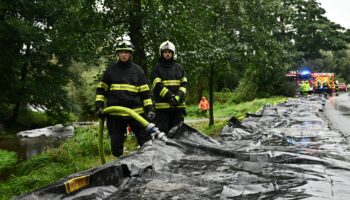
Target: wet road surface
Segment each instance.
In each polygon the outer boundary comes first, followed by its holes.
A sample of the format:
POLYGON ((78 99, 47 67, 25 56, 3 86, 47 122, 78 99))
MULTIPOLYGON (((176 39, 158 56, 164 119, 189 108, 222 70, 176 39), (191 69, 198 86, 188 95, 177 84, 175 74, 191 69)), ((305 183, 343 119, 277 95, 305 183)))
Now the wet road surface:
POLYGON ((349 93, 343 93, 338 96, 329 97, 325 103, 325 111, 332 124, 333 128, 337 129, 346 135, 347 137, 350 136, 350 98, 349 93))
POLYGON ((179 128, 174 137, 167 145, 159 141, 153 141, 153 144, 145 145, 135 153, 97 168, 71 175, 53 184, 27 195, 18 197, 18 199, 183 199, 336 199, 350 200, 350 147, 348 137, 343 133, 333 129, 333 125, 324 112, 331 111, 320 96, 312 96, 306 98, 290 99, 286 102, 272 107, 266 107, 260 112, 246 119, 241 123, 234 120, 222 130, 221 137, 217 142, 184 125, 179 128), (81 176, 89 176, 89 183, 83 188, 74 192, 67 192, 67 183, 72 179, 81 176))

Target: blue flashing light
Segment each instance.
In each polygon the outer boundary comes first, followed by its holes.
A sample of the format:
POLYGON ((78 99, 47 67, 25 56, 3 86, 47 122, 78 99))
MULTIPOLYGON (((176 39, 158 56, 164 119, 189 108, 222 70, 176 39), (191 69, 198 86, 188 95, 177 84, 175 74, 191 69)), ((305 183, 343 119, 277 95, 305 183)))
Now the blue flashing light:
POLYGON ((301 75, 306 75, 310 74, 310 71, 306 70, 303 70, 301 73, 301 75))

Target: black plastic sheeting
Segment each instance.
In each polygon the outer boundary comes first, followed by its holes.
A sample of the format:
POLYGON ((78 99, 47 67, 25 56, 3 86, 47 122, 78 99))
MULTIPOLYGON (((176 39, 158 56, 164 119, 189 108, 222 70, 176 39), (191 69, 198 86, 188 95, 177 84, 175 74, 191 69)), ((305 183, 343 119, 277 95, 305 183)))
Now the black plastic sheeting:
POLYGON ((184 124, 173 131, 173 139, 166 144, 156 140, 124 158, 106 164, 97 168, 71 175, 53 184, 28 194, 16 198, 19 199, 187 199, 350 199, 350 159, 349 142, 346 135, 331 129, 327 119, 322 112, 324 103, 321 97, 316 96, 306 99, 290 99, 286 102, 275 106, 267 106, 259 113, 250 114, 242 123, 232 117, 229 123, 222 131, 220 140, 216 141, 204 135, 184 124), (67 181, 82 176, 88 178, 88 184, 81 188, 72 186, 74 191, 67 193, 67 181))

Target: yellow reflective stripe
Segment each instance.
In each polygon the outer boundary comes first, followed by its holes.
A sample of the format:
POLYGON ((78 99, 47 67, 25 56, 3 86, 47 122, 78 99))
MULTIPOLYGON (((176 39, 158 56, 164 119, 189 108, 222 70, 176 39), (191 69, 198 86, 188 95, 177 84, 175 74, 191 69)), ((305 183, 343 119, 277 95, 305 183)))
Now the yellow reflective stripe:
POLYGON ((187 78, 185 77, 184 77, 179 81, 182 82, 180 83, 187 82, 187 78))
POLYGON ((155 108, 158 109, 173 108, 184 108, 187 106, 185 105, 187 104, 183 103, 177 106, 173 106, 168 103, 155 103, 155 108))
POLYGON ((97 87, 99 88, 103 88, 106 92, 108 89, 108 85, 106 83, 102 82, 100 82, 97 87))
POLYGON ((160 95, 162 97, 164 97, 168 91, 169 90, 165 87, 161 90, 160 95))
MULTIPOLYGON (((136 109, 131 109, 134 111, 139 114, 145 113, 144 112, 143 108, 134 108, 136 109)), ((125 113, 121 113, 115 112, 117 113, 111 113, 110 115, 125 116, 130 116, 130 115, 125 113)))
POLYGON ((105 100, 105 96, 103 95, 96 95, 96 101, 104 101, 105 100))
POLYGON ((155 108, 158 109, 165 108, 169 108, 172 106, 168 103, 155 103, 155 108))
POLYGON ((90 181, 90 176, 88 175, 84 176, 82 176, 73 178, 65 182, 64 183, 66 191, 67 195, 68 194, 75 191, 80 189, 87 185, 89 185, 90 181))
POLYGON ((159 78, 155 78, 153 82, 152 87, 154 88, 157 83, 161 83, 161 79, 159 78))
POLYGON ((142 92, 150 90, 149 86, 146 84, 145 85, 141 85, 140 88, 140 90, 138 91, 142 92))
POLYGON ((110 90, 122 90, 134 92, 138 92, 139 91, 139 87, 133 85, 125 84, 112 84, 110 90))
POLYGON ((162 82, 163 86, 179 86, 180 84, 180 80, 163 80, 162 82))
POLYGON ((184 87, 180 87, 179 90, 183 92, 185 95, 187 90, 185 87, 184 87))
POLYGON ((143 101, 143 104, 144 106, 153 105, 153 103, 151 99, 147 99, 143 101))

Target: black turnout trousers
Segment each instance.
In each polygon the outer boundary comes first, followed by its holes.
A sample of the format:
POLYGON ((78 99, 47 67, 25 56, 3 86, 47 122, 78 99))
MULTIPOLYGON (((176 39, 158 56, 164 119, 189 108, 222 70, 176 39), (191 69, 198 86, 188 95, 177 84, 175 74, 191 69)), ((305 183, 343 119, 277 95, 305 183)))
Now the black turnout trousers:
POLYGON ((123 118, 112 116, 108 116, 107 119, 107 126, 110 138, 112 153, 115 157, 119 157, 123 154, 124 142, 124 135, 126 132, 127 125, 129 125, 131 128, 137 139, 138 144, 141 146, 146 142, 150 140, 151 136, 141 124, 134 119, 128 118, 123 118))
POLYGON ((160 109, 156 111, 156 116, 157 126, 161 132, 162 130, 167 136, 169 131, 173 126, 180 124, 179 123, 184 121, 184 119, 183 115, 184 111, 182 110, 162 110, 160 109))

